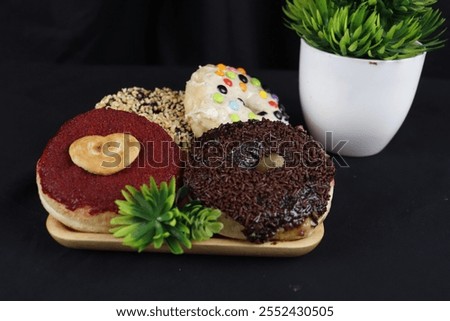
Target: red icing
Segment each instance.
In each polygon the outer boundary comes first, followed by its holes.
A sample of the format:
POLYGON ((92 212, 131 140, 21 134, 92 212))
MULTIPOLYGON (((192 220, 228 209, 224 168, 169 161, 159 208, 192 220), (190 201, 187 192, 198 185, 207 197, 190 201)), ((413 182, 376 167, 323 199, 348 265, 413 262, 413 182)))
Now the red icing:
POLYGON ((230 87, 232 86, 232 81, 230 79, 226 78, 222 79, 224 80, 224 83, 230 87))
POLYGON ((117 199, 122 199, 121 190, 127 185, 132 185, 138 188, 144 183, 148 183, 150 176, 154 177, 157 183, 169 180, 174 174, 178 177, 181 171, 180 150, 163 128, 136 114, 108 109, 97 109, 77 116, 63 125, 55 136, 48 143, 38 163, 37 171, 40 177, 43 192, 64 205, 70 210, 89 206, 92 215, 108 211, 117 212, 117 207, 114 202, 117 199), (68 152, 69 147, 73 141, 87 135, 100 135, 104 136, 118 132, 131 133, 141 144, 141 149, 138 157, 129 167, 115 174, 107 176, 102 176, 89 173, 73 163, 68 152))

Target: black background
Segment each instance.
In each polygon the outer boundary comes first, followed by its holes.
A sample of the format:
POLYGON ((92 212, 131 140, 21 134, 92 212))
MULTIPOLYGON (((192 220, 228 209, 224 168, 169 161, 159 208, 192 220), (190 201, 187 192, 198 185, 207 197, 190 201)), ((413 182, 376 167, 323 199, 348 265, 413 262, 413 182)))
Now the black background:
MULTIPOLYGON (((273 258, 148 254, 67 249, 56 243, 45 230, 46 214, 39 201, 35 183, 35 164, 48 140, 64 121, 93 107, 102 97, 123 87, 138 86, 149 88, 163 85, 181 90, 197 65, 220 62, 243 67, 266 82, 281 98, 296 124, 302 122, 298 92, 298 62, 299 38, 283 25, 280 0, 205 1, 54 1, 2 1, 0 7, 0 89, 3 141, 2 146, 0 192, 0 299, 87 300, 423 300, 450 300, 450 159, 448 125, 450 119, 449 46, 428 55, 416 98, 405 123, 388 147, 378 155, 366 158, 345 158, 350 167, 337 169, 337 184, 331 213, 325 224, 326 234, 318 248, 306 256, 295 258, 273 258)), ((449 17, 449 2, 439 1, 445 16, 449 17)))
MULTIPOLYGON (((0 7, 0 18, 1 38, 0 60, 40 61, 64 63, 158 65, 178 65, 193 66, 220 62, 250 68, 283 69, 298 69, 299 37, 284 25, 284 18, 281 9, 284 4, 283 0, 191 0, 187 1, 175 0, 133 0, 129 1, 105 0, 67 0, 63 1, 51 0, 34 1, 18 0, 2 0, 0 7)), ((424 71, 424 76, 449 77, 450 46, 447 47, 428 55, 424 71)), ((441 9, 444 17, 450 17, 450 2, 440 1, 434 6, 441 9)))

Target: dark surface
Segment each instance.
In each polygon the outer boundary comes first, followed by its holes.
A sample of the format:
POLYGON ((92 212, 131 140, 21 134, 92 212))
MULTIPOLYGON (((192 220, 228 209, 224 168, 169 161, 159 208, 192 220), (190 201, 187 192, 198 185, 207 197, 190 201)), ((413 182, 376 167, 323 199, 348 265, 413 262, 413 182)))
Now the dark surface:
MULTIPOLYGON (((181 90, 194 68, 156 67, 67 66, 59 65, 4 63, 0 65, 0 88, 3 144, 1 163, 0 299, 93 300, 213 300, 217 299, 286 300, 410 300, 415 299, 450 300, 450 159, 448 126, 449 122, 450 80, 423 78, 410 113, 396 137, 382 153, 368 158, 345 158, 350 167, 337 169, 335 196, 331 213, 325 224, 325 237, 317 249, 304 257, 288 258, 228 257, 190 255, 176 256, 166 254, 107 252, 68 249, 56 243, 48 234, 45 227, 46 213, 39 202, 35 182, 35 164, 46 143, 55 133, 62 123, 77 114, 88 110, 106 94, 115 92, 122 87, 137 85, 149 88, 162 85, 181 90)), ((295 124, 301 123, 296 72, 248 70, 250 74, 260 78, 280 96, 295 124)))

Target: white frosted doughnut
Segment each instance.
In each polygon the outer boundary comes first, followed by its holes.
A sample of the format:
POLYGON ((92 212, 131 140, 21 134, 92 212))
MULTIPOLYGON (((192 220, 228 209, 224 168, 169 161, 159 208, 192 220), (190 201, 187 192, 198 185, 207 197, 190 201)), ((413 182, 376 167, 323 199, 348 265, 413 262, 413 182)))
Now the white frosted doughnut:
POLYGON ((261 86, 260 80, 247 74, 243 68, 235 68, 221 64, 215 65, 210 64, 201 67, 192 74, 191 78, 186 84, 185 98, 184 102, 187 122, 189 123, 195 136, 199 137, 207 130, 218 127, 220 124, 241 121, 247 121, 251 119, 261 120, 263 118, 275 121, 281 121, 287 123, 289 118, 279 100, 275 94, 269 92, 261 86))

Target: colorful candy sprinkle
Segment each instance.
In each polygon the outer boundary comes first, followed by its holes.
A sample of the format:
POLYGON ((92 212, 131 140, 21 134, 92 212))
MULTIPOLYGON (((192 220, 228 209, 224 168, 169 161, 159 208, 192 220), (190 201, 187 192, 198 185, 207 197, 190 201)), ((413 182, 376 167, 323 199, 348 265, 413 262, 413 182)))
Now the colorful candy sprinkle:
POLYGON ((224 85, 218 85, 217 88, 218 89, 220 93, 225 94, 227 94, 228 90, 227 89, 224 85))
POLYGON ((238 76, 240 80, 244 83, 247 83, 248 82, 248 78, 244 75, 243 74, 239 74, 239 76, 238 76))
POLYGON ((229 102, 229 106, 231 109, 236 111, 239 110, 240 107, 238 102, 236 100, 232 100, 230 101, 229 102))
POLYGON ((242 91, 245 92, 247 89, 247 85, 245 83, 241 82, 239 85, 242 91))
POLYGON ((253 78, 252 77, 251 82, 254 86, 259 87, 261 86, 261 81, 260 83, 259 79, 255 78, 253 78))
POLYGON ((226 68, 226 66, 224 64, 220 63, 217 65, 217 68, 220 70, 225 70, 226 68))
POLYGON ((225 74, 228 78, 233 79, 237 78, 236 77, 236 73, 235 73, 231 71, 226 71, 225 74))
POLYGON ((223 77, 224 76, 224 72, 222 70, 218 70, 214 73, 217 74, 219 76, 223 77))
POLYGON ((257 119, 257 115, 252 112, 251 111, 248 115, 248 118, 251 120, 257 119))
POLYGON ((236 122, 240 121, 240 118, 238 114, 234 113, 232 114, 230 114, 230 118, 232 122, 236 122))
POLYGON ((271 96, 277 103, 279 101, 279 97, 275 94, 272 93, 271 96))
POLYGON ((225 84, 229 86, 230 88, 232 85, 233 84, 231 80, 227 78, 224 78, 223 80, 225 84))
POLYGON ((278 119, 281 120, 282 116, 282 113, 281 112, 277 110, 277 111, 274 112, 274 116, 278 119))
POLYGON ((268 98, 267 97, 267 92, 263 90, 262 89, 259 93, 260 97, 264 99, 268 98))
POLYGON ((218 103, 222 103, 224 100, 224 96, 220 93, 215 93, 214 92, 213 97, 214 102, 218 103))
POLYGON ((244 68, 240 67, 239 68, 238 66, 237 71, 242 74, 246 74, 246 70, 244 68))
POLYGON ((275 101, 271 100, 270 102, 269 100, 269 105, 275 108, 278 107, 278 103, 275 101))

